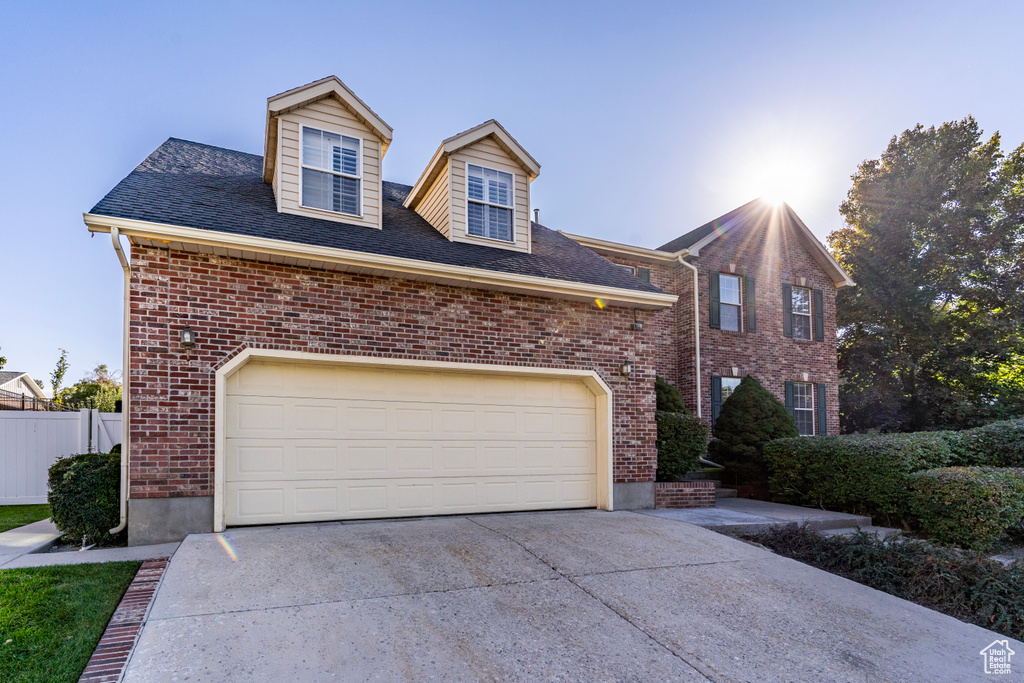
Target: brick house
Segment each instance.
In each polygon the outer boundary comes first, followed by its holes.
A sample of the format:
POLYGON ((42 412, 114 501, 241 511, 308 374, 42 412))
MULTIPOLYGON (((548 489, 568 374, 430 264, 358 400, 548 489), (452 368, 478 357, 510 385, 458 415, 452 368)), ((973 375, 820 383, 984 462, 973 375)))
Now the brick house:
MULTIPOLYGON (((125 274, 125 394, 128 398, 122 450, 122 519, 132 544, 159 542, 234 525, 576 507, 617 509, 653 506, 656 462, 653 383, 659 372, 696 397, 697 377, 730 377, 731 364, 776 383, 801 379, 826 385, 829 429, 835 412, 834 288, 822 297, 824 342, 784 340, 804 355, 794 359, 773 325, 782 305, 770 299, 767 278, 777 274, 794 287, 824 288, 834 262, 794 243, 783 270, 764 271, 755 246, 736 241, 761 229, 748 218, 708 246, 688 235, 658 251, 563 235, 530 219, 530 186, 541 165, 494 120, 442 141, 414 187, 383 181, 381 167, 393 130, 337 78, 329 77, 268 99, 263 157, 169 138, 84 216, 90 232, 109 233, 125 274), (706 268, 758 278, 756 331, 730 332, 732 281, 719 275, 717 317, 700 338, 701 373, 694 364, 692 271, 683 261, 699 263, 702 288, 710 287, 706 268)), ((704 381, 704 405, 728 390, 704 381)))

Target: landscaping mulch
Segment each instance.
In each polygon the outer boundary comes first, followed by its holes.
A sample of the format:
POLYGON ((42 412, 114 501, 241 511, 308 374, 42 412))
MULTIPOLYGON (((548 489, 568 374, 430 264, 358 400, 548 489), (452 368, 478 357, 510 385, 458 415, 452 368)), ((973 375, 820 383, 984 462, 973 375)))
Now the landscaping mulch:
POLYGON ((169 560, 167 557, 144 561, 110 620, 100 640, 79 679, 79 683, 116 683, 120 678, 129 660, 142 628, 147 613, 169 560))

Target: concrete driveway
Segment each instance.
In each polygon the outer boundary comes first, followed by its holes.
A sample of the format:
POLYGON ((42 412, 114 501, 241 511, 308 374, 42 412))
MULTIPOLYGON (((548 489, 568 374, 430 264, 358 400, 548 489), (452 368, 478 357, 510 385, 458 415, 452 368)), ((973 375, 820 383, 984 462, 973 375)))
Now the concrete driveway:
MULTIPOLYGON (((508 680, 732 681, 737 680, 962 681, 985 678, 980 653, 997 635, 707 530, 677 521, 627 512, 577 511, 251 528, 188 537, 172 559, 124 679, 130 681, 508 680)), ((1024 671, 1024 644, 1011 644, 1021 658, 1011 681, 1024 671)))

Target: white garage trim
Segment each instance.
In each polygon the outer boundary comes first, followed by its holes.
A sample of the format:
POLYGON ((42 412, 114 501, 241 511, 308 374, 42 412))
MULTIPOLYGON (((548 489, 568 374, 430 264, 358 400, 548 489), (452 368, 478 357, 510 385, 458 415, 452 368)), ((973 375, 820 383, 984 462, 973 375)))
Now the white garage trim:
POLYGON ((599 509, 612 510, 612 390, 595 371, 554 368, 529 367, 389 358, 250 348, 244 350, 216 371, 215 390, 214 527, 214 531, 219 532, 225 530, 226 424, 226 379, 252 360, 272 360, 277 362, 316 363, 369 367, 437 370, 475 374, 579 378, 595 396, 596 409, 597 505, 599 509))

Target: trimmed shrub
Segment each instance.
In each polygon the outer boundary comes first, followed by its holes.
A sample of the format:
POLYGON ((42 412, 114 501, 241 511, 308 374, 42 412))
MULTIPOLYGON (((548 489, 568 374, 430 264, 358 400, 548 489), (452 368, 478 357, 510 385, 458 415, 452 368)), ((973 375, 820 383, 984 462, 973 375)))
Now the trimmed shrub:
POLYGON ((952 464, 966 466, 1024 467, 1024 419, 1018 419, 991 423, 977 428, 960 431, 941 432, 953 454, 952 464))
POLYGON ((928 543, 905 538, 898 542, 885 542, 873 534, 859 533, 849 536, 823 536, 807 528, 778 528, 746 537, 780 554, 976 625, 1018 639, 1024 639, 1024 560, 1007 567, 987 558, 982 553, 933 546, 928 543))
POLYGON ((119 489, 120 485, 120 455, 88 453, 61 458, 49 468, 49 488, 48 501, 51 507, 51 518, 56 527, 72 542, 80 542, 85 535, 88 541, 103 544, 113 540, 107 531, 118 524, 120 511, 119 489))
POLYGON ((770 471, 769 485, 776 500, 883 518, 889 523, 910 519, 911 476, 914 472, 945 466, 950 462, 951 452, 942 436, 935 433, 922 432, 910 434, 857 435, 805 437, 776 440, 764 448, 764 457, 770 471))
POLYGON ((677 481, 688 472, 698 469, 700 465, 699 458, 705 454, 707 448, 708 428, 704 422, 689 414, 658 411, 655 415, 657 427, 657 450, 658 454, 657 481, 677 481))
POLYGON ((690 415, 691 413, 684 404, 684 400, 678 389, 662 377, 657 376, 655 382, 656 404, 656 410, 660 412, 679 413, 690 415))
POLYGON ((772 440, 789 437, 797 437, 799 433, 792 417, 781 402, 755 379, 748 374, 723 404, 714 425, 713 434, 716 439, 709 444, 711 459, 721 464, 741 483, 759 484, 765 482, 768 473, 762 457, 764 445, 772 440))
POLYGON ((1024 469, 976 467, 950 467, 917 472, 912 477, 913 490, 912 509, 920 524, 922 531, 935 540, 972 549, 987 549, 1008 530, 1024 523, 1024 469))

